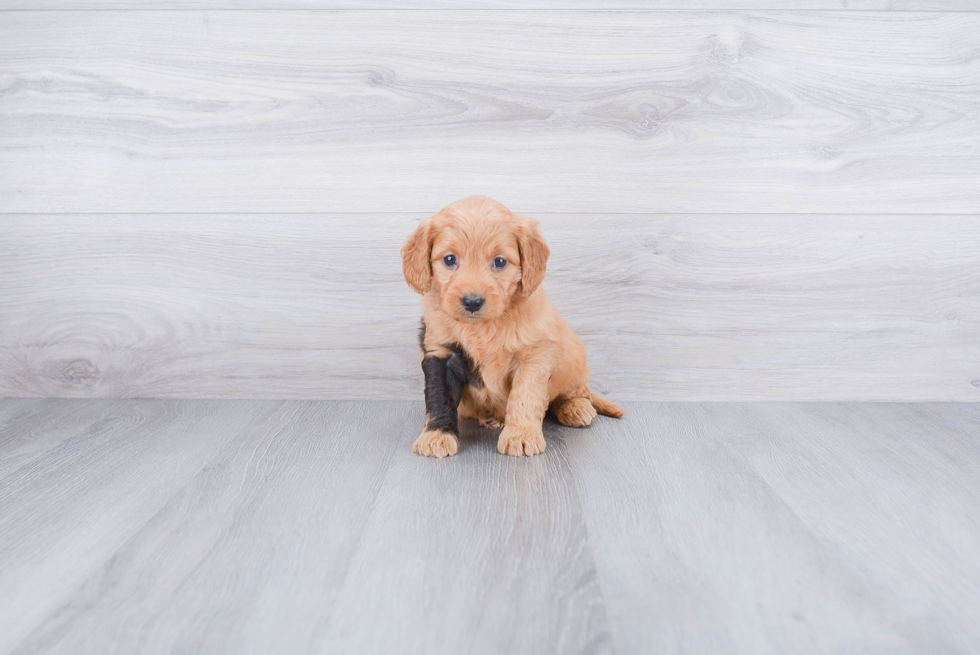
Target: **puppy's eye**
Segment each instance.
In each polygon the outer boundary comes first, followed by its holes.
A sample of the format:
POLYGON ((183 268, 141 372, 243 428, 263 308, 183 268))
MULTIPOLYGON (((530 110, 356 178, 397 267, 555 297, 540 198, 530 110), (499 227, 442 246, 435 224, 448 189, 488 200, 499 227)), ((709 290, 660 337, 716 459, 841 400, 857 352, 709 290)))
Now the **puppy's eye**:
POLYGON ((444 256, 443 261, 446 266, 451 268, 456 266, 457 262, 457 258, 454 254, 451 254, 444 256))
POLYGON ((507 261, 502 257, 495 257, 492 262, 492 267, 495 269, 503 269, 507 265, 507 261))

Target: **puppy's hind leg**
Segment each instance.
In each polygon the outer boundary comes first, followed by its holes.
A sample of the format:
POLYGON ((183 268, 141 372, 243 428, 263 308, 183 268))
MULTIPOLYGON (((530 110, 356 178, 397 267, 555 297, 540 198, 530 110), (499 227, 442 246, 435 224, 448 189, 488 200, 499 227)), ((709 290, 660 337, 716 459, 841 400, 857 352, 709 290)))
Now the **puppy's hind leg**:
POLYGON ((476 419, 481 427, 487 429, 499 429, 504 427, 504 417, 494 411, 488 395, 482 387, 470 385, 464 388, 462 401, 459 406, 459 419, 472 418, 476 419))
POLYGON ((559 422, 563 425, 571 427, 582 427, 590 425, 597 413, 589 397, 584 397, 560 398, 554 401, 551 408, 559 422))

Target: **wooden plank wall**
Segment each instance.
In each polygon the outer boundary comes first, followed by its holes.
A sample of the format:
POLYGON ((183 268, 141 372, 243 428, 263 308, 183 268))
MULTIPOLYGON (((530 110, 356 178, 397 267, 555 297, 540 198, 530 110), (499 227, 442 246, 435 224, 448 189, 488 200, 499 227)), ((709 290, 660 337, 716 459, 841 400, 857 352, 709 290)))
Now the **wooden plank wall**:
POLYGON ((414 340, 418 300, 401 279, 398 247, 417 221, 457 198, 481 192, 541 221, 554 253, 545 287, 590 348, 595 387, 623 400, 980 400, 980 2, 703 1, 696 4, 555 0, 452 3, 418 0, 401 11, 384 2, 92 0, 0 0, 0 396, 420 398, 421 386, 414 340))

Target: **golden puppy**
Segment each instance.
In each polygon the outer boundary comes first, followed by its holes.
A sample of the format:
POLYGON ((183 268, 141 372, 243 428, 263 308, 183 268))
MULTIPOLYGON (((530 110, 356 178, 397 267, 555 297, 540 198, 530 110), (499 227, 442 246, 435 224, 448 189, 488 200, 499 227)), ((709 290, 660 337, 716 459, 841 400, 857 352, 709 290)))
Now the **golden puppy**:
POLYGON ((426 423, 413 448, 416 453, 434 457, 453 455, 458 451, 458 418, 478 417, 486 427, 502 427, 497 446, 499 452, 517 456, 541 454, 546 448, 541 425, 549 404, 561 424, 574 427, 590 425, 597 412, 619 418, 625 413, 618 405, 590 392, 585 348, 570 326, 561 318, 541 287, 550 251, 538 230, 538 221, 515 215, 491 198, 476 196, 455 202, 421 223, 402 248, 403 270, 409 286, 422 295, 423 319, 419 337, 425 381, 426 423))

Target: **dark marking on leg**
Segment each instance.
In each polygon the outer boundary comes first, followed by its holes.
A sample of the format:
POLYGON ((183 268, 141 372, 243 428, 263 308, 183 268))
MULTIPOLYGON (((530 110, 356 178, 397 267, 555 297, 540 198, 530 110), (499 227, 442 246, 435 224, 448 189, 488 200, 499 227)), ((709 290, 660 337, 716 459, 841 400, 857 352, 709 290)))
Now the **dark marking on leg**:
POLYGON ((453 355, 448 358, 439 358, 432 356, 427 356, 423 359, 422 366, 425 378, 425 399, 428 430, 440 430, 458 436, 458 406, 462 398, 463 389, 466 383, 466 378, 456 357, 453 355))
POLYGON ((429 353, 425 346, 426 327, 424 319, 420 323, 418 339, 423 355, 422 367, 425 380, 424 389, 428 430, 440 430, 458 436, 458 408, 466 385, 482 388, 484 384, 478 367, 459 343, 448 344, 445 348, 450 351, 450 356, 441 358, 429 353))
POLYGON ((465 383, 477 388, 482 388, 484 384, 480 372, 479 368, 473 361, 469 355, 461 345, 457 343, 452 343, 447 346, 452 353, 451 360, 456 360, 456 366, 460 372, 465 374, 465 383))

